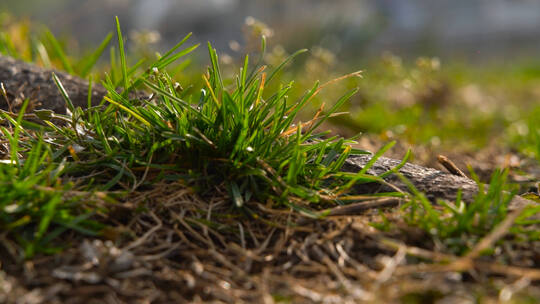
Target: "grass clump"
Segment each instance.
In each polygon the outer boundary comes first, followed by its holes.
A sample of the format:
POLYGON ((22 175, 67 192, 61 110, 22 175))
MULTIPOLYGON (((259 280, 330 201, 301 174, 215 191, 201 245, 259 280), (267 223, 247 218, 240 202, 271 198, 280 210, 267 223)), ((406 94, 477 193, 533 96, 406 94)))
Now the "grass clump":
MULTIPOLYGON (((109 104, 105 109, 97 108, 87 110, 73 109, 72 123, 63 128, 56 127, 56 132, 65 136, 54 139, 59 146, 80 146, 76 158, 116 171, 113 177, 107 176, 106 190, 127 178, 133 189, 144 184, 149 172, 158 174, 153 181, 160 178, 173 179, 188 177, 187 181, 207 189, 223 185, 238 208, 253 198, 261 202, 269 198, 281 202, 306 200, 310 202, 320 201, 323 188, 321 182, 338 171, 349 154, 363 152, 351 149, 348 141, 334 137, 323 139, 324 133, 315 133, 316 129, 355 93, 356 89, 347 92, 324 114, 322 108, 313 119, 306 123, 295 124, 296 115, 324 87, 316 83, 300 100, 290 103, 286 97, 293 83, 282 84, 276 92, 265 92, 265 86, 285 64, 303 51, 297 52, 267 75, 265 66, 250 66, 248 55, 232 84, 227 86, 221 74, 216 51, 209 44, 208 48, 211 64, 203 78, 205 87, 198 92, 185 90, 166 72, 166 66, 193 50, 195 46, 173 53, 186 41, 187 37, 172 50, 159 58, 142 75, 134 76, 129 73, 123 49, 121 32, 118 25, 118 32, 123 92, 118 93, 114 82, 108 76, 103 83, 110 93, 104 98, 109 104), (155 92, 150 100, 135 100, 129 98, 130 91, 143 85, 155 92), (141 176, 134 173, 135 166, 145 168, 145 174, 141 176)), ((346 77, 359 75, 355 72, 346 77)))
POLYGON ((1 160, 0 165, 0 228, 9 236, 13 237, 23 246, 25 257, 31 257, 37 252, 45 252, 52 253, 59 249, 46 245, 67 230, 74 230, 85 234, 94 235, 101 225, 89 220, 92 213, 82 202, 80 197, 68 194, 72 187, 71 183, 63 183, 60 178, 64 169, 64 161, 54 162, 52 152, 49 146, 44 142, 41 134, 37 135, 26 131, 21 125, 26 102, 16 120, 2 112, 2 118, 10 122, 11 128, 1 127, 3 137, 7 139, 9 159, 1 160), (24 139, 35 135, 35 141, 30 144, 24 139))
MULTIPOLYGON (((470 250, 480 240, 489 233, 509 215, 509 205, 516 192, 514 187, 507 183, 508 171, 496 171, 492 176, 488 187, 478 181, 478 177, 474 176, 480 190, 471 203, 467 203, 462 200, 460 192, 455 202, 438 201, 438 206, 432 205, 423 194, 419 192, 410 184, 413 194, 410 201, 401 208, 405 211, 404 219, 408 225, 419 227, 433 237, 434 242, 444 251, 458 255, 462 255, 470 250)), ((515 222, 510 232, 516 237, 523 236, 530 241, 539 237, 532 232, 525 228, 536 223, 524 220, 524 219, 538 212, 538 207, 529 206, 515 222)))
MULTIPOLYGON (((505 240, 513 247, 524 235, 528 245, 539 238, 530 216, 538 213, 539 207, 527 209, 519 217, 507 207, 515 192, 506 184, 507 172, 496 172, 487 191, 480 184, 480 193, 470 205, 458 198, 456 202, 433 205, 411 185, 410 193, 379 193, 375 195, 347 195, 347 191, 360 183, 383 182, 383 178, 398 171, 408 160, 409 154, 393 169, 378 176, 367 175, 368 168, 396 142, 387 144, 358 172, 340 172, 348 155, 365 152, 351 148, 353 141, 319 132, 318 128, 356 93, 356 87, 345 91, 328 111, 318 107, 326 84, 304 85, 312 80, 297 75, 299 82, 280 82, 283 67, 303 51, 292 54, 274 68, 263 66, 265 43, 263 38, 261 59, 254 65, 246 55, 232 78, 209 43, 208 48, 210 63, 207 72, 194 79, 175 74, 190 62, 184 58, 198 46, 185 46, 189 35, 168 52, 131 65, 126 55, 122 33, 117 20, 117 47, 111 47, 111 64, 100 81, 109 93, 99 105, 77 109, 58 78, 53 77, 66 102, 67 114, 62 115, 41 109, 30 114, 1 112, 2 137, 0 171, 0 226, 3 231, 3 248, 17 250, 28 258, 38 253, 54 253, 72 244, 69 253, 35 259, 38 269, 53 259, 76 270, 73 280, 99 267, 97 274, 110 267, 108 254, 99 264, 80 271, 72 265, 74 254, 93 248, 123 248, 144 261, 136 271, 124 271, 136 284, 119 284, 140 287, 148 282, 152 295, 163 286, 170 286, 182 296, 203 291, 209 302, 214 287, 219 289, 218 297, 223 300, 223 282, 231 283, 234 300, 241 289, 251 296, 254 287, 273 292, 275 299, 295 300, 300 298, 284 287, 303 281, 318 294, 331 290, 331 297, 354 294, 365 300, 357 286, 368 288, 373 282, 378 293, 386 293, 385 284, 419 281, 439 285, 429 271, 439 272, 446 262, 459 258, 439 251, 467 257, 466 252, 481 253, 510 232, 505 240), (333 213, 335 204, 398 195, 406 204, 402 210, 384 208, 379 199, 365 204, 377 207, 382 223, 372 223, 373 213, 333 213), (398 245, 384 237, 395 236, 394 222, 403 220, 421 229, 405 229, 398 245), (110 244, 96 240, 91 246, 73 246, 81 241, 76 232, 111 240, 110 244), (313 217, 330 217, 313 225, 299 217, 299 213, 313 217), (264 281, 280 284, 272 289, 257 285, 264 281), (405 259, 405 254, 422 259, 422 265, 410 265, 418 259, 405 259), (311 107, 315 114, 306 119, 301 112, 311 107), (392 258, 387 250, 395 247, 399 251, 392 258), (364 222, 384 232, 365 229, 364 222), (306 273, 313 274, 313 280, 305 281, 306 273), (424 264, 426 259, 432 260, 435 265, 424 264), (427 275, 417 273, 416 269, 427 271, 427 275), (420 250, 410 245, 422 243, 420 250), (402 276, 412 269, 412 276, 402 276)), ((87 78, 112 37, 108 36, 97 50, 80 62, 67 55, 52 35, 46 34, 40 58, 50 58, 53 65, 87 78)), ((389 107, 381 106, 381 111, 366 111, 368 126, 384 129, 391 119, 389 107)), ((421 292, 406 293, 402 301, 430 300, 444 296, 435 290, 423 298, 421 292)), ((412 111, 420 115, 406 123, 409 127, 422 118, 422 105, 412 105, 412 111)), ((492 257, 510 265, 522 257, 501 256, 497 252, 492 257)), ((355 84, 357 72, 336 79, 345 80, 345 87, 355 84)), ((0 52, 17 49, 17 45, 0 40, 0 52)), ((429 124, 439 123, 434 107, 428 114, 429 124)), ((409 120, 410 116, 399 109, 395 117, 409 120)), ((452 271, 462 272, 465 268, 455 266, 452 271)), ((74 283, 85 287, 85 280, 74 283)), ((430 127, 426 134, 437 131, 430 127)))
MULTIPOLYGON (((65 193, 74 188, 78 191, 122 191, 126 193, 151 187, 160 182, 180 182, 198 189, 200 194, 207 195, 225 190, 232 206, 251 213, 250 202, 266 202, 273 207, 287 206, 310 216, 317 217, 310 204, 337 204, 344 193, 356 183, 377 182, 389 172, 377 177, 366 175, 368 168, 390 145, 384 148, 358 173, 340 172, 347 156, 366 152, 350 147, 353 141, 319 132, 318 127, 337 112, 359 89, 347 90, 327 112, 323 104, 307 122, 297 122, 301 110, 310 106, 327 84, 340 80, 357 77, 359 73, 348 74, 322 85, 317 82, 296 100, 290 99, 295 83, 278 83, 278 76, 285 65, 305 50, 296 52, 272 69, 259 63, 252 65, 247 54, 236 76, 229 78, 223 76, 216 50, 208 43, 210 63, 207 71, 201 76, 203 87, 197 90, 191 83, 180 83, 170 74, 170 66, 195 50, 197 45, 183 48, 189 35, 170 50, 147 65, 142 60, 130 67, 124 48, 124 39, 117 19, 117 49, 111 48, 111 68, 101 81, 108 93, 100 105, 85 109, 75 108, 59 80, 54 78, 65 99, 69 114, 37 115, 46 126, 40 127, 23 120, 20 114, 17 121, 6 114, 5 118, 13 128, 13 136, 6 130, 3 135, 10 139, 12 151, 18 151, 17 133, 23 132, 26 136, 19 142, 30 152, 24 153, 24 166, 20 168, 19 153, 11 153, 11 160, 4 164, 8 181, 32 181, 31 185, 41 199, 39 206, 22 212, 32 212, 30 230, 34 244, 47 243, 68 227, 85 232, 98 233, 97 226, 87 231, 72 223, 85 223, 89 213, 74 199, 67 199, 65 193), (142 88, 152 91, 150 97, 143 99, 142 88), (50 194, 43 189, 58 189, 50 194), (66 123, 57 125, 58 118, 66 123), (28 171, 34 178, 28 180, 28 171)), ((423 195, 414 190, 409 206, 408 222, 429 232, 456 253, 460 253, 499 223, 507 215, 507 206, 513 195, 504 192, 506 175, 497 173, 486 193, 481 192, 472 204, 467 205, 460 200, 453 204, 441 202, 442 210, 432 206, 423 195)), ((79 64, 74 64, 51 34, 45 36, 52 48, 51 53, 63 68, 86 77, 112 38, 108 35, 98 49, 79 64)), ((4 222, 8 227, 22 218, 5 213, 4 222)), ((260 58, 264 58, 266 43, 263 37, 260 58)), ((9 210, 20 210, 5 202, 9 210)), ((9 188, 12 195, 23 193, 9 188)))
MULTIPOLYGON (((247 55, 238 74, 230 81, 221 74, 217 52, 208 44, 210 66, 202 77, 204 86, 201 90, 185 88, 167 72, 167 67, 195 49, 197 45, 180 50, 190 35, 143 70, 141 62, 129 68, 124 49, 122 33, 117 19, 119 65, 113 65, 101 83, 109 92, 100 105, 86 109, 76 108, 57 77, 52 75, 66 102, 67 114, 35 115, 45 126, 23 120, 23 110, 15 121, 8 113, 3 115, 14 131, 3 130, 11 145, 11 160, 3 164, 6 192, 2 215, 3 225, 18 235, 33 234, 25 252, 30 257, 40 246, 52 240, 68 228, 94 234, 99 232, 99 227, 84 228, 90 215, 86 209, 79 208, 78 201, 65 195, 70 189, 89 192, 120 190, 126 193, 164 181, 184 183, 200 190, 203 195, 209 195, 217 189, 224 189, 233 205, 249 212, 249 201, 270 202, 273 207, 287 206, 310 215, 308 203, 331 202, 332 195, 342 191, 347 180, 358 180, 358 176, 338 173, 348 155, 365 151, 350 148, 353 141, 317 132, 317 128, 358 90, 352 89, 345 93, 326 113, 322 106, 314 117, 306 123, 296 122, 297 114, 326 86, 317 83, 298 100, 291 103, 288 96, 293 83, 279 84, 277 90, 268 91, 266 86, 285 65, 304 50, 295 53, 269 73, 266 66, 251 65, 247 55), (140 90, 144 87, 152 91, 151 97, 144 99, 140 90), (20 155, 19 145, 24 145, 28 151, 20 155), (24 226, 24 232, 14 230, 24 226), (26 135, 18 140, 20 132, 26 135)), ((60 58, 64 68, 74 70, 58 44, 55 52, 60 58)), ((84 66, 94 64, 104 48, 102 44, 84 66)), ((353 73, 336 80, 359 76, 353 73)), ((87 74, 89 69, 85 68, 80 73, 87 74)), ((266 45, 262 39, 262 53, 266 45)))

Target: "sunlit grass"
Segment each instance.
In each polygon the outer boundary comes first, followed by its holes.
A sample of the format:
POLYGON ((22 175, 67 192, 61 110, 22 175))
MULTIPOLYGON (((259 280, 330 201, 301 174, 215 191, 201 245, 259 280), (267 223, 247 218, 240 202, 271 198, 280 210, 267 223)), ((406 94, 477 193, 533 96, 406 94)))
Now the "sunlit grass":
MULTIPOLYGON (((438 201, 438 206, 434 206, 424 195, 416 190, 413 185, 407 182, 411 190, 412 196, 409 202, 401 207, 404 220, 409 225, 419 227, 432 237, 432 241, 444 252, 449 252, 459 256, 468 252, 484 237, 506 218, 510 212, 509 205, 512 199, 516 194, 516 187, 508 182, 508 171, 497 171, 492 175, 489 185, 485 185, 478 181, 477 177, 473 175, 479 186, 479 192, 470 203, 463 202, 459 193, 455 202, 438 201)), ((515 238, 529 242, 538 240, 538 233, 531 227, 538 222, 525 220, 530 216, 537 214, 540 210, 538 206, 531 205, 523 211, 509 232, 515 238)), ((381 229, 389 229, 389 223, 385 220, 375 226, 381 229)))
MULTIPOLYGON (((99 233, 98 226, 84 227, 91 212, 71 196, 66 198, 66 191, 76 190, 91 194, 98 191, 120 190, 128 193, 161 181, 181 181, 199 190, 202 195, 217 188, 225 189, 232 208, 241 208, 250 213, 250 202, 272 202, 271 207, 280 208, 287 206, 309 216, 314 216, 312 203, 334 204, 332 197, 346 187, 349 180, 359 180, 357 175, 338 174, 348 155, 366 152, 351 148, 352 141, 318 132, 317 128, 355 94, 357 89, 348 90, 326 111, 323 106, 308 122, 298 122, 296 116, 328 85, 316 83, 294 102, 288 96, 294 82, 279 84, 276 90, 269 91, 266 85, 277 80, 273 78, 286 64, 304 51, 296 52, 273 69, 259 64, 251 64, 248 56, 230 84, 226 86, 216 51, 208 44, 210 67, 201 77, 205 87, 199 90, 186 90, 170 76, 166 68, 196 49, 197 45, 182 48, 190 35, 144 68, 141 61, 133 67, 128 66, 120 24, 117 19, 117 51, 112 52, 112 59, 119 55, 120 60, 113 62, 102 83, 108 92, 101 105, 86 109, 76 108, 58 78, 53 73, 53 78, 66 103, 67 115, 37 112, 34 118, 41 119, 43 125, 22 121, 24 108, 15 121, 8 112, 3 115, 12 132, 5 128, 3 134, 9 141, 10 155, 3 165, 12 188, 6 188, 2 223, 14 236, 29 235, 28 239, 18 238, 24 246, 26 257, 49 250, 46 244, 60 235, 67 228, 91 234, 99 233), (130 93, 145 87, 154 93, 148 100, 130 98, 130 93), (34 200, 36 204, 26 208, 26 202, 34 200), (54 124, 52 119, 61 120, 66 124, 54 124), (18 201, 19 195, 31 196, 18 201), (18 191, 24 184, 25 192, 18 191)), ((72 60, 61 48, 61 44, 48 34, 46 38, 53 47, 53 58, 58 58, 62 68, 76 72, 72 60)), ((95 52, 85 60, 79 73, 86 75, 111 39, 109 35, 95 52)), ((360 75, 353 73, 337 79, 341 80, 360 75)), ((263 38, 261 48, 264 53, 265 42, 263 38)))
MULTIPOLYGON (((352 73, 320 85, 301 65, 286 69, 297 56, 316 56, 302 50, 286 56, 271 66, 265 53, 266 41, 262 39, 257 61, 246 55, 225 73, 217 51, 208 43, 209 65, 207 71, 192 78, 179 73, 191 62, 185 57, 196 49, 198 45, 187 46, 188 35, 167 52, 135 61, 124 47, 125 41, 117 18, 116 23, 116 46, 110 46, 114 35, 108 34, 99 46, 80 59, 65 51, 64 44, 47 31, 41 36, 31 36, 27 25, 14 25, 13 32, 23 36, 12 37, 8 32, 0 32, 0 53, 65 70, 102 84, 109 92, 100 105, 83 109, 74 107, 58 78, 54 78, 69 110, 67 116, 43 111, 34 113, 40 125, 3 112, 3 135, 9 149, 0 167, 2 171, 0 224, 9 235, 18 240, 29 258, 37 252, 53 252, 52 242, 68 229, 96 236, 102 226, 92 221, 92 193, 113 190, 128 193, 161 182, 181 181, 206 196, 217 188, 226 193, 231 209, 253 214, 252 202, 264 202, 274 208, 291 208, 307 216, 318 217, 317 209, 341 203, 337 198, 357 182, 375 182, 381 178, 365 175, 368 166, 358 173, 342 173, 340 169, 348 155, 365 152, 351 147, 354 141, 320 131, 319 127, 328 120, 357 132, 380 133, 389 131, 414 144, 466 140, 483 146, 492 135, 505 136, 509 145, 540 159, 540 138, 537 114, 507 119, 498 111, 481 113, 470 106, 449 101, 453 99, 437 91, 446 80, 434 60, 421 59, 414 68, 386 61, 359 83, 359 73, 352 73), (109 64, 96 73, 96 65, 109 47, 109 64), (528 132, 512 132, 503 128, 516 122, 526 126, 528 132), (404 99, 391 97, 392 90, 412 93, 404 99), (146 100, 132 95, 142 90, 153 93, 146 100), (349 110, 352 116, 334 115, 343 110, 349 110), (67 123, 54 124, 53 118, 67 123), (332 104, 327 110, 323 103, 332 104), (75 191, 81 195, 67 195, 75 191)), ((443 210, 432 207, 422 194, 411 190, 407 223, 420 227, 442 242, 451 252, 461 253, 503 219, 507 213, 506 207, 513 194, 506 193, 505 174, 496 173, 487 194, 480 194, 472 204, 466 205, 459 200, 453 204, 443 203, 443 210)), ((314 69, 314 60, 308 61, 310 69, 314 69)), ((330 74, 317 76, 333 79, 330 74)), ((388 149, 388 144, 375 158, 388 149)))
POLYGON ((89 220, 93 212, 88 206, 89 200, 84 205, 80 197, 67 194, 74 186, 70 183, 65 183, 60 179, 64 172, 66 159, 56 160, 50 146, 43 141, 43 134, 25 130, 21 125, 25 104, 16 120, 2 112, 2 120, 9 121, 11 127, 1 127, 2 137, 8 140, 10 158, 0 161, 0 226, 4 232, 13 237, 23 246, 25 257, 31 257, 37 252, 53 252, 58 249, 46 245, 67 230, 74 230, 89 235, 96 235, 98 230, 102 225, 89 220), (33 136, 33 141, 24 140, 33 136))

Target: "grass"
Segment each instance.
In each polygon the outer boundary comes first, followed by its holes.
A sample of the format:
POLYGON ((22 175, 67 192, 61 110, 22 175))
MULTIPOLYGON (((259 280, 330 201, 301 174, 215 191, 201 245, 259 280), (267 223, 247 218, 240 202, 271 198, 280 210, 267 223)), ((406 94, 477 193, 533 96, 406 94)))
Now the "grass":
MULTIPOLYGON (((62 236, 75 233, 101 237, 105 235, 107 213, 136 192, 144 192, 161 183, 178 183, 196 191, 203 199, 222 194, 228 203, 224 216, 257 220, 275 212, 292 210, 304 216, 320 218, 319 210, 342 204, 342 196, 357 183, 378 182, 384 175, 394 173, 397 168, 378 177, 365 174, 372 163, 394 145, 393 141, 375 153, 372 161, 358 173, 341 173, 341 168, 349 155, 367 153, 353 147, 356 138, 348 139, 319 130, 330 123, 341 123, 350 128, 378 134, 392 130, 406 140, 433 143, 434 137, 472 140, 476 145, 485 143, 496 127, 488 125, 500 119, 507 128, 500 132, 508 145, 540 160, 540 136, 536 110, 529 115, 506 119, 497 111, 475 116, 478 112, 471 113, 470 129, 463 128, 464 116, 459 108, 445 103, 443 77, 434 60, 422 59, 412 68, 405 67, 394 58, 386 58, 378 74, 358 84, 359 72, 332 77, 323 84, 313 80, 301 67, 290 63, 301 56, 310 56, 305 63, 312 69, 319 68, 321 54, 305 55, 305 49, 282 57, 273 66, 265 64, 266 40, 262 37, 259 58, 255 62, 246 54, 234 68, 221 64, 217 51, 209 43, 207 47, 209 62, 207 70, 193 79, 179 73, 191 62, 185 57, 197 49, 198 45, 187 46, 189 35, 164 54, 130 60, 120 25, 116 18, 116 46, 110 46, 110 63, 105 68, 98 63, 114 37, 108 34, 98 47, 80 59, 66 53, 63 44, 48 31, 40 38, 28 36, 28 24, 16 25, 10 32, 17 35, 0 32, 0 53, 56 67, 92 80, 88 89, 98 80, 109 92, 100 105, 84 109, 76 108, 57 77, 53 77, 66 102, 67 115, 43 111, 25 114, 27 100, 18 114, 1 111, 3 150, 4 157, 0 164, 0 226, 9 239, 14 239, 19 247, 9 249, 26 259, 42 253, 53 254, 71 246, 62 242, 62 236), (398 80, 415 94, 408 105, 399 105, 384 92, 396 89, 390 85, 398 80), (152 93, 147 99, 139 98, 142 89, 152 93), (352 119, 339 112, 342 108, 353 112, 352 119), (334 97, 331 107, 326 110, 324 101, 334 97), (291 72, 298 82, 287 80, 291 72)), ((402 197, 406 202, 399 213, 407 225, 420 228, 443 253, 464 256, 509 217, 508 203, 517 194, 515 185, 508 183, 508 171, 495 171, 486 192, 478 180, 480 192, 469 205, 458 199, 452 203, 440 201, 438 206, 433 205, 410 184, 410 194, 388 193, 382 195, 402 197)), ((538 242, 538 232, 530 228, 539 223, 526 219, 540 211, 537 207, 527 209, 510 225, 508 238, 515 242, 538 242)), ((211 230, 221 225, 202 210, 198 212, 206 217, 189 220, 211 230)), ((373 226, 390 233, 394 222, 381 210, 382 223, 372 222, 373 226)), ((236 231, 236 226, 229 226, 221 230, 236 231)), ((270 226, 279 224, 267 221, 270 226)))
MULTIPOLYGON (((76 184, 85 184, 84 191, 133 190, 158 181, 181 179, 205 193, 217 186, 225 188, 235 206, 251 210, 245 204, 251 200, 262 201, 272 200, 276 206, 285 205, 314 217, 307 203, 328 203, 330 198, 350 187, 353 182, 372 181, 377 178, 340 173, 339 169, 349 154, 366 152, 350 148, 353 141, 317 132, 317 128, 345 104, 359 89, 353 88, 341 96, 326 113, 322 107, 306 123, 298 122, 297 116, 304 107, 309 108, 325 86, 316 83, 294 102, 289 101, 294 82, 279 83, 284 66, 304 51, 297 52, 284 59, 274 70, 266 72, 266 66, 252 65, 247 54, 238 73, 229 80, 224 80, 216 51, 208 44, 210 66, 202 78, 204 85, 200 90, 186 89, 167 72, 167 67, 196 49, 198 44, 180 50, 190 35, 181 40, 177 45, 143 69, 143 59, 129 68, 119 21, 116 19, 117 48, 111 48, 111 67, 102 82, 109 92, 102 106, 85 109, 75 108, 57 79, 57 84, 63 93, 70 115, 61 118, 70 123, 63 126, 53 125, 51 119, 60 115, 42 117, 47 125, 42 131, 30 132, 23 128, 20 114, 17 122, 4 114, 15 130, 15 137, 21 132, 26 132, 25 145, 41 149, 25 153, 30 159, 38 157, 49 160, 48 167, 31 167, 36 176, 46 176, 53 166, 61 166, 57 178, 76 180, 76 184), (134 100, 129 97, 130 92, 145 87, 155 93, 149 101, 134 100), (116 91, 117 86, 124 88, 120 93, 116 91), (328 177, 334 177, 329 185, 328 177)), ((444 204, 445 212, 452 211, 454 216, 445 216, 437 211, 419 194, 410 203, 409 223, 418 225, 427 231, 436 231, 439 238, 451 238, 466 231, 489 231, 506 213, 501 214, 486 227, 472 225, 479 208, 485 211, 487 204, 501 199, 501 184, 498 176, 491 181, 498 187, 491 187, 489 196, 480 196, 468 207, 459 201, 452 205, 444 204)), ((112 39, 110 33, 94 52, 74 64, 51 33, 46 29, 44 39, 51 49, 43 57, 58 61, 62 69, 87 76, 112 39), (72 66, 83 67, 75 72, 72 66)), ((48 212, 40 212, 47 220, 42 220, 34 242, 39 242, 50 221, 48 212)), ((15 47, 8 35, 4 35, 3 53, 15 52, 15 47)), ((11 162, 18 162, 18 141, 11 141, 11 162)), ((426 74, 416 78, 426 78, 435 71, 423 61, 417 64, 426 74)), ((539 137, 531 133, 524 145, 527 150, 539 137)), ((360 74, 353 73, 337 79, 343 81, 360 74)), ((372 126, 384 120, 378 118, 380 113, 371 117, 375 120, 372 126)), ((264 55, 266 43, 263 37, 261 51, 264 55)), ((28 49, 39 45, 33 39, 28 49)), ((536 120, 529 119, 533 131, 536 120)), ((51 187, 43 180, 40 187, 51 187)), ((368 108, 363 115, 371 115, 368 108)), ((59 221, 66 225, 69 221, 59 221)))
MULTIPOLYGON (((483 238, 497 227, 509 214, 508 204, 516 194, 516 186, 507 183, 508 171, 496 171, 492 176, 488 187, 479 182, 477 177, 472 173, 479 186, 479 192, 470 203, 464 203, 460 193, 454 203, 439 201, 439 206, 433 206, 424 195, 416 190, 413 185, 409 184, 411 191, 414 195, 411 200, 402 207, 404 219, 409 225, 419 227, 431 236, 436 244, 442 247, 442 251, 451 253, 459 256, 468 252, 483 238)), ((538 241, 538 234, 533 231, 526 231, 525 227, 530 227, 535 222, 517 220, 511 234, 515 237, 530 242, 538 241)), ((521 220, 539 212, 538 207, 531 207, 522 212, 521 220)), ((385 220, 376 226, 388 230, 389 223, 385 220)))
MULTIPOLYGON (((497 149, 515 149, 527 155, 536 155, 535 126, 530 127, 528 120, 534 120, 536 94, 535 88, 538 84, 537 62, 532 60, 514 63, 510 66, 499 64, 474 66, 458 62, 445 62, 435 58, 421 58, 411 63, 391 54, 387 54, 364 63, 353 60, 337 60, 334 54, 322 48, 311 51, 292 63, 287 64, 288 68, 275 75, 275 82, 267 84, 267 91, 277 91, 280 84, 295 80, 296 84, 289 92, 289 100, 297 100, 319 79, 334 79, 357 67, 365 72, 362 80, 350 78, 315 96, 299 117, 306 122, 315 114, 323 101, 338 99, 341 92, 356 88, 360 91, 342 106, 341 111, 349 111, 350 115, 332 117, 329 121, 333 128, 346 135, 353 135, 361 132, 378 135, 382 138, 399 139, 414 145, 427 145, 446 150, 461 146, 465 152, 478 149, 497 142, 497 149)), ((51 38, 46 29, 34 35, 35 26, 27 22, 16 22, 4 16, 5 29, 0 40, 0 50, 14 57, 66 69, 65 62, 74 67, 76 74, 88 77, 99 56, 106 51, 113 35, 108 35, 94 51, 74 51, 67 55, 62 49, 58 52, 54 44, 64 47, 69 41, 51 38)), ((198 65, 203 59, 197 54, 168 71, 177 81, 191 85, 196 91, 204 86, 198 65)), ((105 70, 116 84, 123 79, 118 48, 110 47, 109 64, 99 62, 93 73, 94 79, 101 78, 105 70)), ((278 45, 270 48, 259 60, 264 64, 277 66, 290 55, 282 46, 278 45)), ((129 52, 133 60, 132 73, 145 62, 152 62, 151 51, 140 53, 129 52)), ((248 44, 254 46, 260 30, 255 24, 246 29, 248 44)), ((243 64, 242 60, 222 64, 222 70, 230 75, 243 64)))
MULTIPOLYGON (((353 141, 317 132, 318 127, 338 110, 357 90, 352 89, 342 95, 327 112, 322 106, 315 116, 305 123, 297 122, 297 115, 327 84, 315 84, 297 101, 292 102, 287 98, 293 83, 280 84, 277 91, 267 91, 266 87, 289 61, 305 51, 296 52, 273 70, 266 72, 266 66, 251 65, 247 55, 233 83, 225 86, 216 51, 208 44, 211 65, 202 77, 205 87, 199 91, 185 90, 168 73, 166 67, 194 50, 196 45, 177 52, 187 40, 189 35, 168 52, 158 58, 145 69, 132 68, 128 66, 119 22, 116 20, 120 64, 109 72, 102 82, 109 92, 102 105, 87 109, 75 108, 58 78, 53 77, 66 102, 68 115, 40 115, 45 126, 32 125, 33 131, 23 128, 24 107, 16 120, 4 113, 6 120, 14 131, 13 136, 6 130, 3 135, 9 138, 10 159, 4 166, 18 165, 23 157, 31 168, 10 172, 19 180, 24 180, 29 169, 36 178, 31 185, 41 190, 52 187, 69 187, 68 179, 77 185, 77 190, 92 193, 98 191, 132 191, 165 180, 180 180, 204 193, 212 192, 216 187, 226 189, 232 204, 250 214, 254 212, 248 204, 252 201, 271 201, 273 207, 286 206, 310 216, 316 216, 310 204, 332 203, 337 193, 341 193, 349 180, 370 180, 369 177, 338 173, 346 158, 352 154, 366 152, 351 148, 353 141), (133 100, 129 93, 144 86, 155 93, 150 100, 133 100), (56 126, 51 120, 60 118, 68 123, 56 126), (30 147, 26 150, 19 150, 19 141, 30 147), (54 169, 56 173, 54 182, 47 178, 54 169), (25 140, 17 140, 19 133, 25 133, 25 140), (47 166, 37 166, 45 160, 49 161, 47 166), (116 92, 119 85, 124 89, 120 92, 116 92)), ((90 213, 69 214, 78 210, 77 204, 64 199, 60 191, 52 196, 40 197, 31 225, 24 227, 32 237, 24 253, 30 258, 35 252, 60 235, 57 225, 96 234, 98 230, 83 229, 74 224, 86 219, 90 213), (57 211, 61 213, 70 210, 65 217, 56 217, 57 211), (52 237, 43 238, 46 233, 52 237)), ((73 71, 68 58, 50 33, 45 32, 55 54, 48 58, 58 58, 63 68, 73 71)), ((108 38, 82 65, 85 73, 105 48, 108 38)), ((9 217, 1 225, 21 227, 20 218, 9 217)), ((6 201, 4 208, 11 210, 16 207, 6 201)), ((359 73, 352 73, 341 78, 357 77, 359 73)), ((15 209, 23 214, 29 209, 15 209)))
POLYGON ((55 253, 59 248, 52 248, 47 244, 69 229, 89 235, 96 235, 99 228, 103 226, 89 219, 93 212, 88 208, 89 200, 83 205, 81 197, 67 195, 73 186, 71 183, 63 183, 60 178, 63 174, 65 159, 58 163, 52 161, 54 153, 43 140, 42 134, 37 135, 32 143, 25 141, 23 137, 32 136, 21 125, 25 104, 16 120, 2 112, 3 118, 11 123, 11 127, 1 127, 3 136, 9 143, 10 158, 1 162, 0 167, 0 190, 1 194, 0 205, 0 227, 9 235, 13 236, 24 247, 24 257, 31 257, 37 252, 55 253))
POLYGON ((538 118, 540 114, 540 106, 533 107, 529 114, 522 119, 514 123, 507 132, 508 133, 509 141, 515 146, 528 155, 536 158, 540 163, 540 122, 538 118))

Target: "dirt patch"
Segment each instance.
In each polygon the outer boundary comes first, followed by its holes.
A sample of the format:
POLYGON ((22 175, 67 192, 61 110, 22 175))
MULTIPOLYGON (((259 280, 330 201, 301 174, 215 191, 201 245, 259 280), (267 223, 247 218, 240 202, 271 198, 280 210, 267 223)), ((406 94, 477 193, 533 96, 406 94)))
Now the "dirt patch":
POLYGON ((251 205, 242 211, 233 209, 224 195, 202 198, 181 184, 161 184, 140 193, 134 193, 105 219, 114 228, 107 231, 102 239, 86 239, 73 235, 65 235, 62 245, 69 248, 55 255, 38 257, 22 263, 9 253, 10 242, 3 242, 1 254, 2 270, 0 274, 0 301, 6 303, 237 303, 357 303, 361 302, 448 303, 514 299, 540 299, 540 242, 520 243, 508 242, 511 246, 497 246, 494 255, 477 258, 465 269, 457 257, 440 252, 439 246, 423 231, 406 225, 398 208, 383 210, 392 228, 381 231, 371 225, 382 221, 378 210, 369 210, 359 216, 338 216, 296 225, 301 217, 292 211, 271 210, 260 204, 251 205))

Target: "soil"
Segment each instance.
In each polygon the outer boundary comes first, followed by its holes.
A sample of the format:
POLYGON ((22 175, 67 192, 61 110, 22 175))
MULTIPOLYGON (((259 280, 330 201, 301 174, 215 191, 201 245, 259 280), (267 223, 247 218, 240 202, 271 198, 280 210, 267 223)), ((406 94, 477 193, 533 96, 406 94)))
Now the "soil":
POLYGON ((494 254, 469 261, 464 268, 460 257, 442 253, 442 248, 424 231, 407 225, 399 208, 368 209, 354 215, 331 216, 321 220, 309 221, 290 210, 272 210, 261 204, 248 205, 256 217, 231 209, 229 199, 217 189, 214 197, 201 197, 182 184, 160 184, 139 193, 134 193, 102 220, 112 225, 101 238, 88 239, 75 234, 64 236, 58 245, 66 249, 60 253, 23 261, 18 257, 10 240, 3 238, 0 253, 0 303, 312 303, 450 303, 497 302, 510 298, 531 303, 540 298, 540 241, 525 243, 510 239, 493 247, 494 254), (382 223, 381 212, 392 225, 386 231, 374 228, 372 223, 382 223))

